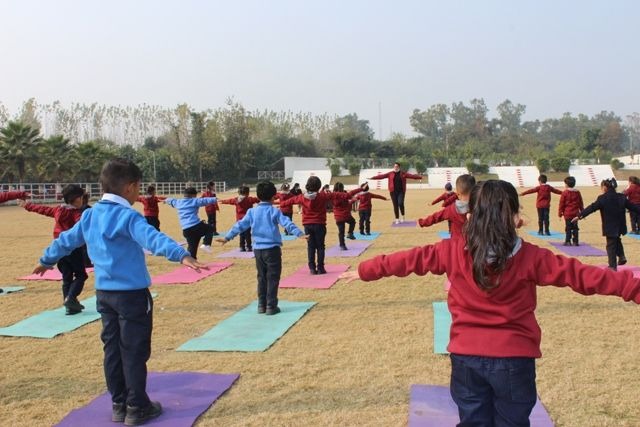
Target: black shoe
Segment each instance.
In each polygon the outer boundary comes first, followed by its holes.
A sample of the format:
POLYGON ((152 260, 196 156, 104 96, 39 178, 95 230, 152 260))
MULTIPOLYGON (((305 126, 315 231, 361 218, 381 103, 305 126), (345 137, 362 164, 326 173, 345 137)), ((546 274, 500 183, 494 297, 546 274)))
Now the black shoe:
POLYGON ((266 306, 264 305, 258 305, 257 313, 260 314, 264 314, 266 311, 266 306))
POLYGON ((349 233, 346 237, 351 240, 355 240, 356 238, 353 233, 349 233))
POLYGON ((281 311, 279 307, 273 307, 275 308, 269 307, 266 310, 266 315, 274 315, 280 313, 281 311))
POLYGON ((327 272, 324 267, 318 267, 317 272, 317 274, 327 274, 327 272))
POLYGON ((318 271, 314 269, 311 269, 309 270, 311 275, 315 275, 318 274, 318 271))
POLYGON ((573 241, 573 246, 580 246, 578 242, 576 240, 574 243, 573 241))
POLYGON ((540 232, 539 230, 537 234, 539 235, 543 235, 543 233, 540 229, 540 232))
POLYGON ((563 246, 571 246, 572 244, 571 242, 567 241, 563 243, 563 246))
POLYGON ((246 251, 248 252, 252 252, 253 250, 251 246, 248 246, 246 251))
POLYGON ((67 298, 63 304, 66 309, 66 314, 68 315, 72 315, 77 314, 81 312, 83 308, 77 301, 77 300, 71 298, 67 298))
POLYGON ((618 266, 619 265, 621 266, 626 264, 627 263, 627 259, 625 258, 619 258, 618 262, 618 266))
POLYGON ((80 303, 77 298, 74 298, 74 302, 78 305, 77 306, 83 310, 85 309, 85 306, 80 303))
POLYGON ((112 403, 112 422, 116 422, 120 423, 124 422, 126 414, 126 405, 123 403, 112 403))
POLYGON ((125 419, 124 420, 124 425, 131 426, 140 425, 152 419, 156 418, 162 414, 162 407, 159 402, 151 401, 148 406, 143 408, 130 406, 127 406, 125 419))
POLYGON ((342 250, 346 250, 345 251, 349 249, 345 246, 347 245, 340 245, 340 249, 342 250))
POLYGON ((551 235, 549 231, 545 231, 545 233, 543 233, 547 236, 550 236, 551 235))
POLYGON ((369 236, 372 234, 369 232, 364 233, 365 235, 369 236))
POLYGON ((238 249, 240 250, 238 251, 242 252, 246 252, 246 249, 243 247, 242 247, 238 249))

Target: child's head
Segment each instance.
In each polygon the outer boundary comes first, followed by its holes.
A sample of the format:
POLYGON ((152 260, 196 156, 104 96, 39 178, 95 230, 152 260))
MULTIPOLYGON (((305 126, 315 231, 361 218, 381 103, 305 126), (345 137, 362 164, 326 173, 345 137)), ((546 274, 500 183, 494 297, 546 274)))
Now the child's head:
POLYGON ((294 183, 293 189, 298 189, 300 188, 300 184, 298 183, 294 183))
POLYGON ((445 190, 449 192, 452 191, 452 184, 449 182, 448 181, 445 185, 445 190))
POLYGON ((365 182, 360 185, 360 187, 361 189, 366 192, 369 191, 369 187, 368 182, 365 182))
POLYGON ((564 179, 564 182, 567 188, 574 188, 576 184, 576 180, 575 177, 571 176, 569 176, 564 179))
POLYGON ((82 206, 83 201, 83 197, 85 193, 83 189, 79 186, 75 184, 66 185, 62 191, 63 198, 65 203, 71 205, 78 207, 82 206))
POLYGON ((290 185, 287 183, 283 183, 280 188, 280 191, 289 191, 290 189, 290 185))
POLYGON ((456 191, 461 199, 467 199, 471 191, 476 183, 475 179, 472 175, 464 174, 457 177, 456 182, 456 191))
POLYGON ((186 187, 183 192, 184 197, 187 198, 192 198, 196 197, 197 193, 198 193, 196 189, 193 187, 186 187))
POLYGON ((250 191, 250 188, 247 186, 240 186, 238 190, 238 194, 241 196, 248 196, 250 191))
POLYGON ((320 178, 316 176, 310 176, 307 181, 305 188, 308 192, 318 192, 321 188, 322 186, 320 178))
POLYGON ((106 162, 101 170, 100 179, 103 193, 109 193, 118 195, 124 198, 132 204, 135 202, 139 194, 140 181, 142 180, 142 173, 136 164, 129 160, 121 158, 116 158, 106 162))
POLYGON ((507 267, 517 240, 516 224, 519 220, 519 203, 518 194, 512 184, 501 180, 488 180, 473 188, 470 195, 469 212, 469 218, 465 226, 465 235, 467 247, 473 261, 473 274, 476 285, 485 291, 499 286, 500 275, 507 267))
POLYGON ((547 176, 545 174, 541 174, 538 179, 538 182, 542 184, 545 184, 547 181, 547 176))
POLYGON ((330 191, 330 186, 329 184, 325 184, 322 188, 322 191, 326 191, 324 192, 330 191))
POLYGON ((333 192, 344 192, 344 184, 340 182, 336 182, 334 185, 333 192))
POLYGON ((156 191, 156 189, 154 185, 149 185, 146 190, 146 193, 151 196, 155 195, 156 191))
POLYGON ((629 183, 632 184, 636 185, 640 185, 640 179, 638 177, 634 176, 630 176, 628 179, 629 183))
POLYGON ((399 172, 401 170, 401 166, 399 162, 395 162, 393 166, 393 170, 396 172, 399 172))
POLYGON ((269 181, 262 181, 257 184, 256 190, 257 196, 260 200, 264 202, 271 201, 277 192, 275 185, 269 181))
POLYGON ((617 187, 617 182, 614 177, 609 179, 606 179, 601 181, 601 188, 602 192, 605 192, 610 190, 614 191, 617 187))
POLYGON ((209 181, 207 184, 207 189, 211 191, 213 191, 215 188, 215 182, 213 181, 209 181))

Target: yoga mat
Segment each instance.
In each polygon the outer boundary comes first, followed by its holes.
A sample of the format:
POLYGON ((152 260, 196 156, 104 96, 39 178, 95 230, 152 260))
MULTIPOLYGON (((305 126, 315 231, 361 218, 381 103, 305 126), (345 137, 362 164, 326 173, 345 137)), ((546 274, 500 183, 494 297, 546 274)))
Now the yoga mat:
MULTIPOLYGON (((96 310, 96 297, 94 296, 80 301, 86 307, 82 312, 74 315, 65 315, 66 307, 62 307, 52 310, 45 311, 27 318, 19 322, 7 327, 0 328, 0 335, 6 336, 44 338, 53 338, 60 334, 74 330, 84 325, 99 319, 100 315, 96 310)), ((152 293, 153 298, 158 294, 152 293)))
POLYGON ((358 233, 353 233, 356 238, 356 240, 363 240, 368 241, 377 239, 380 235, 382 233, 378 232, 371 232, 370 235, 366 235, 358 233))
POLYGON ((294 235, 288 235, 281 233, 281 237, 283 241, 292 241, 298 239, 298 237, 294 235))
POLYGON ((640 239, 640 234, 639 234, 630 233, 626 234, 626 236, 634 239, 640 239))
POLYGON ((398 223, 392 223, 391 227, 415 227, 417 226, 417 222, 412 220, 407 221, 406 219, 404 222, 398 223))
MULTIPOLYGON (((147 380, 147 391, 151 399, 158 401, 163 405, 163 413, 157 418, 149 421, 144 425, 170 427, 188 427, 193 425, 201 414, 205 412, 217 399, 229 389, 238 378, 240 374, 216 374, 192 372, 149 372, 147 380)), ((112 427, 120 425, 111 421, 111 395, 107 392, 96 398, 87 405, 71 411, 57 426, 62 427, 112 427)))
POLYGON ((348 250, 342 250, 339 245, 337 245, 327 249, 325 253, 326 257, 356 257, 362 254, 371 244, 371 242, 365 241, 355 241, 351 240, 346 243, 348 250))
POLYGON ((272 345, 306 313, 317 302, 297 302, 280 300, 278 305, 281 310, 278 314, 269 316, 257 313, 257 301, 253 302, 246 307, 219 323, 203 335, 188 341, 179 347, 176 351, 243 351, 248 352, 265 351, 272 345))
POLYGON ((537 238, 543 239, 546 240, 564 240, 567 234, 558 232, 552 231, 550 231, 550 236, 544 235, 538 235, 538 231, 527 231, 527 235, 528 234, 537 238))
MULTIPOLYGON (((55 267, 52 269, 44 271, 46 272, 41 276, 36 274, 32 274, 27 276, 19 277, 18 280, 27 280, 36 281, 40 280, 53 281, 62 281, 62 275, 58 269, 55 267)), ((93 272, 93 268, 87 268, 86 271, 88 273, 93 272)))
POLYGON ((219 262, 206 264, 210 269, 208 270, 201 269, 200 273, 185 266, 182 266, 171 272, 152 277, 152 284, 188 284, 196 282, 219 272, 234 264, 231 262, 219 262))
POLYGON ((335 265, 329 264, 324 266, 328 274, 314 275, 310 274, 308 267, 304 266, 299 269, 291 275, 281 280, 279 286, 281 288, 302 288, 327 289, 334 285, 337 281, 340 274, 348 270, 349 266, 348 265, 338 264, 335 265))
MULTIPOLYGON (((409 420, 408 427, 455 427, 459 422, 458 409, 451 397, 449 387, 444 386, 422 385, 412 385, 410 393, 409 420)), ((538 398, 529 418, 531 427, 553 427, 554 425, 548 413, 538 398)))
POLYGON ((447 231, 440 231, 436 234, 442 239, 450 239, 451 237, 450 233, 447 231))
POLYGON ((448 354, 447 348, 450 337, 450 330, 452 319, 446 302, 433 302, 434 322, 434 353, 439 354, 448 354))
POLYGON ((563 246, 563 243, 557 242, 550 242, 550 244, 567 255, 572 257, 585 256, 607 256, 606 252, 600 249, 591 246, 587 244, 581 243, 580 246, 563 246))
POLYGON ((0 287, 2 291, 1 293, 0 291, 0 296, 6 295, 10 293, 13 293, 21 291, 25 289, 25 287, 23 286, 6 286, 4 287, 0 287))
POLYGON ((240 248, 236 248, 232 250, 227 252, 221 253, 216 256, 216 258, 237 258, 246 259, 255 258, 253 251, 245 251, 243 252, 238 249, 240 248))
MULTIPOLYGON (((632 272, 633 276, 637 278, 640 277, 640 266, 635 266, 626 264, 626 265, 621 266, 617 265, 617 271, 621 271, 628 270, 632 272)), ((604 264, 602 265, 598 265, 598 267, 603 268, 608 268, 608 265, 604 264)))

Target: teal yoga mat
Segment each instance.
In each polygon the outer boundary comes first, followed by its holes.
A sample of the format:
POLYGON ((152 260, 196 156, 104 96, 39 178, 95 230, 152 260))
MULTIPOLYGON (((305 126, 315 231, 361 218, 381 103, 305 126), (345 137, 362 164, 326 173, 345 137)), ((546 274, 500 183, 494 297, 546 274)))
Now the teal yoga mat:
POLYGON ((1 293, 0 291, 0 296, 2 296, 6 295, 10 293, 13 293, 21 291, 25 289, 25 286, 6 286, 4 287, 0 287, 2 291, 1 293))
POLYGON ((447 348, 450 337, 450 328, 452 320, 450 312, 448 310, 447 302, 433 302, 434 322, 434 353, 439 354, 448 354, 447 348))
MULTIPOLYGON (((99 319, 100 315, 96 310, 96 297, 94 296, 81 301, 85 308, 81 313, 73 315, 65 315, 65 308, 61 307, 53 310, 48 310, 27 318, 11 326, 0 328, 0 335, 18 337, 53 338, 60 334, 72 331, 84 325, 99 319)), ((158 294, 152 293, 153 298, 158 294)))
POLYGON ((237 351, 252 352, 265 351, 272 345, 306 313, 317 302, 297 302, 280 300, 278 304, 281 310, 278 314, 269 316, 257 313, 257 301, 253 302, 246 307, 219 323, 203 335, 188 341, 176 350, 181 351, 237 351))

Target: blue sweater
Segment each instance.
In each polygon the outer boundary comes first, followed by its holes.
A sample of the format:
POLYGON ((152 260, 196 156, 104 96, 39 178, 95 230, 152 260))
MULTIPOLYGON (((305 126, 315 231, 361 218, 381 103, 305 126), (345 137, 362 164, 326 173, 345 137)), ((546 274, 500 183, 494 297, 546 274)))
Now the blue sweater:
POLYGON ((103 199, 84 212, 80 220, 71 229, 60 234, 46 250, 40 261, 41 265, 49 267, 78 247, 87 244, 88 253, 95 266, 95 290, 130 291, 149 287, 151 280, 146 267, 145 256, 142 248, 146 248, 156 255, 162 255, 172 261, 178 262, 190 254, 170 238, 147 223, 144 217, 130 206, 126 200, 116 195, 106 194, 103 199))
POLYGON ((182 199, 166 198, 165 203, 177 209, 180 223, 183 230, 187 229, 196 225, 202 221, 198 216, 198 209, 203 206, 217 202, 217 198, 213 197, 207 197, 197 198, 186 198, 182 199))
POLYGON ((261 202, 257 205, 248 211, 244 218, 237 222, 225 236, 225 240, 231 240, 237 235, 250 228, 253 239, 253 249, 268 249, 277 246, 282 246, 282 239, 278 225, 282 226, 290 233, 299 237, 304 236, 304 232, 299 229, 296 225, 277 208, 273 206, 270 202, 261 202))

